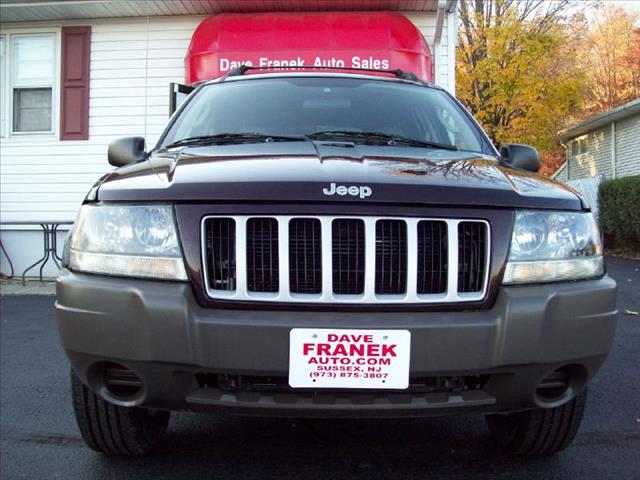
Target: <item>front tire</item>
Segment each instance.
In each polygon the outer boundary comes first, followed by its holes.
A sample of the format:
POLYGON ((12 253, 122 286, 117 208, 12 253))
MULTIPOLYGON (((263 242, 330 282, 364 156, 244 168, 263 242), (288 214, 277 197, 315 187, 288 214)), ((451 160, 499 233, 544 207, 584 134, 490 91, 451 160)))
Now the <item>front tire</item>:
POLYGON ((540 456, 551 455, 566 448, 573 441, 579 428, 583 415, 587 394, 586 388, 572 400, 558 407, 546 409, 542 408, 505 415, 490 415, 486 416, 487 423, 495 441, 510 454, 525 456, 540 456))
POLYGON ((75 372, 71 369, 71 381, 73 408, 78 426, 85 443, 94 450, 111 455, 143 455, 148 453, 160 442, 166 431, 169 422, 170 412, 156 411, 135 407, 122 407, 111 404, 95 394, 84 385, 75 372))

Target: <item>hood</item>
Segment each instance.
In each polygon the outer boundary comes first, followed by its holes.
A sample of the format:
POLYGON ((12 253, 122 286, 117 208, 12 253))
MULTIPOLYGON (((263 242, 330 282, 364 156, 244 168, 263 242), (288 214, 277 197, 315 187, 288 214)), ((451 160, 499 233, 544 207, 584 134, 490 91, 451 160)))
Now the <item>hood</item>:
POLYGON ((410 147, 359 145, 346 142, 299 142, 247 143, 243 144, 190 147, 171 152, 162 150, 154 153, 146 161, 117 169, 102 180, 96 198, 101 201, 199 201, 232 202, 359 202, 389 204, 412 204, 534 208, 579 210, 583 208, 580 197, 570 188, 539 175, 506 167, 491 157, 475 153, 410 147))

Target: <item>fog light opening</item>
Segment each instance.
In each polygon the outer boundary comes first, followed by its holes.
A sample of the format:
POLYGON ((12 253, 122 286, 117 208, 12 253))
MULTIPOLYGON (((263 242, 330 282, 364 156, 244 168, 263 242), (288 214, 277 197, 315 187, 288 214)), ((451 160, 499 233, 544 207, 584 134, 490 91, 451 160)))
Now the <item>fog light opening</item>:
POLYGON ((127 401, 134 400, 139 397, 143 389, 143 382, 132 370, 120 364, 109 362, 104 362, 96 365, 96 375, 108 395, 119 401, 127 401))
POLYGON ((586 384, 588 375, 586 369, 581 365, 574 364, 564 366, 551 372, 542 379, 536 390, 537 401, 541 407, 547 408, 558 405, 571 398, 583 389, 586 384))
POLYGON ((565 366, 552 372, 545 377, 543 379, 537 387, 536 392, 539 398, 544 401, 553 401, 562 397, 567 391, 570 385, 570 375, 565 366))

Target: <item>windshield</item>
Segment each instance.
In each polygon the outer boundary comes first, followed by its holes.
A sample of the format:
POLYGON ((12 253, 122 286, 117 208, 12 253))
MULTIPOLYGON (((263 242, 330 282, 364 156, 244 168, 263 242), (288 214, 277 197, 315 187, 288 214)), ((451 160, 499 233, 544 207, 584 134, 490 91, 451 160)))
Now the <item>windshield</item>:
POLYGON ((449 145, 461 150, 484 152, 483 142, 477 128, 471 123, 462 110, 447 94, 437 89, 372 79, 317 77, 282 77, 261 79, 253 81, 233 81, 206 85, 190 101, 173 124, 162 142, 162 147, 190 138, 226 134, 242 134, 247 133, 280 136, 306 136, 326 132, 320 139, 331 139, 331 132, 343 132, 336 139, 355 141, 344 136, 344 132, 376 132, 438 145, 449 145))

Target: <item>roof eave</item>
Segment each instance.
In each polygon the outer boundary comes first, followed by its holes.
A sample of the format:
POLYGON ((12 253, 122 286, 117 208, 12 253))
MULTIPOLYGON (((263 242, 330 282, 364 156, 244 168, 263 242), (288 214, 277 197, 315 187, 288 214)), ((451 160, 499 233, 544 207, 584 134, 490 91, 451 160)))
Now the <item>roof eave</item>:
POLYGON ((175 0, 135 1, 127 2, 120 0, 0 0, 0 10, 2 14, 3 24, 44 21, 57 21, 110 18, 124 18, 154 16, 206 15, 228 12, 241 13, 252 13, 268 11, 325 11, 380 10, 425 12, 436 13, 440 7, 448 13, 456 12, 457 0, 427 0, 408 4, 401 0, 359 0, 358 4, 341 0, 319 0, 310 5, 304 0, 291 0, 279 3, 266 0, 255 0, 251 2, 230 2, 226 0, 212 0, 196 3, 189 0, 175 0))
POLYGON ((559 138, 564 141, 587 133, 607 125, 612 122, 624 119, 636 114, 640 114, 640 98, 639 98, 603 113, 593 116, 577 124, 558 132, 559 138))

